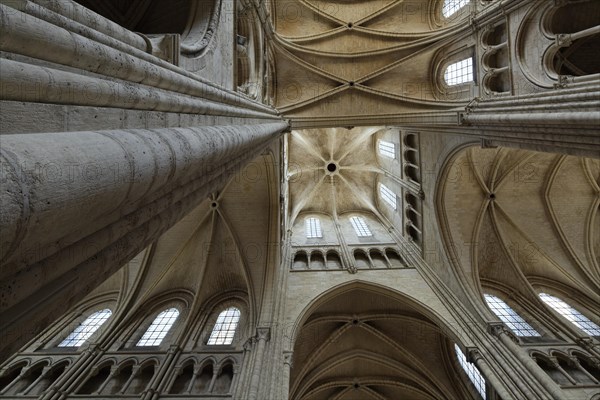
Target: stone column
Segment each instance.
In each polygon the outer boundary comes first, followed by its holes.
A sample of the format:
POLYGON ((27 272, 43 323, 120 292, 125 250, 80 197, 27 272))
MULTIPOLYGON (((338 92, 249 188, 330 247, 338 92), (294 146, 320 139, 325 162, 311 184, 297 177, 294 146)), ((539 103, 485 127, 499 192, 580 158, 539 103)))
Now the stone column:
POLYGON ((544 389, 548 391, 552 397, 554 399, 558 400, 564 398, 564 393, 560 388, 537 364, 517 343, 518 339, 514 335, 503 323, 489 323, 489 329, 492 334, 500 339, 500 340, 509 350, 528 370, 544 389))
POLYGON ((289 398, 289 390, 291 371, 292 366, 293 362, 293 351, 283 351, 283 366, 281 386, 281 393, 283 397, 281 398, 289 398))
POLYGON ((481 373, 502 399, 510 399, 514 397, 505 389, 504 385, 496 376, 479 350, 475 348, 468 348, 467 353, 468 361, 476 365, 481 373))
POLYGON ((258 392, 259 388, 260 378, 262 374, 262 364, 264 357, 265 347, 266 343, 270 338, 270 328, 257 328, 257 344, 255 354, 255 362, 252 370, 250 383, 250 387, 248 399, 250 400, 254 400, 258 399, 258 392))
POLYGON ((0 353, 9 354, 72 306, 193 209, 212 192, 220 190, 229 178, 255 157, 288 126, 284 121, 265 124, 163 129, 4 135, 0 152, 0 220, 2 227, 0 234, 1 279, 3 296, 0 309, 4 332, 0 353))

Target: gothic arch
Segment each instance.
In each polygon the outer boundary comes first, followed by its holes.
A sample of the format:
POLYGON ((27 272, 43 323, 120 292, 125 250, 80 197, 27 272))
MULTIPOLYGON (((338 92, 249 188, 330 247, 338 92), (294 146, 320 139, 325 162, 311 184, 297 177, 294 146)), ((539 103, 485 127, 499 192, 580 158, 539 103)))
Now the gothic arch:
POLYGON ((352 391, 368 393, 384 388, 392 398, 409 393, 419 399, 443 398, 448 393, 462 393, 462 389, 455 386, 451 374, 447 375, 448 370, 432 372, 426 361, 410 350, 427 348, 427 352, 439 364, 449 362, 442 350, 449 339, 446 334, 452 331, 452 327, 442 322, 435 312, 419 302, 389 288, 360 281, 355 281, 332 288, 311 301, 297 320, 291 335, 290 346, 294 344, 294 363, 291 373, 290 399, 319 398, 335 394, 343 398, 352 391), (414 336, 407 331, 417 326, 423 342, 409 344, 414 336), (365 312, 357 305, 362 301, 382 308, 365 312), (353 342, 354 346, 346 346, 346 341, 353 342), (361 371, 361 366, 365 366, 368 371, 361 371), (375 347, 369 347, 371 343, 376 343, 375 347))
POLYGON ((449 159, 443 169, 437 191, 437 215, 446 251, 457 276, 462 285, 478 297, 482 296, 482 282, 495 282, 512 288, 533 303, 541 306, 534 284, 540 282, 552 282, 574 291, 579 290, 588 302, 598 301, 597 290, 600 286, 596 266, 597 260, 593 250, 594 230, 588 229, 597 212, 597 183, 591 178, 597 169, 597 160, 502 148, 484 149, 473 147, 460 147, 449 159), (565 187, 573 187, 577 181, 577 202, 565 202, 565 187), (581 233, 578 240, 564 235, 564 230, 581 233), (457 202, 459 197, 468 198, 469 202, 457 202), (511 274, 498 274, 509 269, 511 274))

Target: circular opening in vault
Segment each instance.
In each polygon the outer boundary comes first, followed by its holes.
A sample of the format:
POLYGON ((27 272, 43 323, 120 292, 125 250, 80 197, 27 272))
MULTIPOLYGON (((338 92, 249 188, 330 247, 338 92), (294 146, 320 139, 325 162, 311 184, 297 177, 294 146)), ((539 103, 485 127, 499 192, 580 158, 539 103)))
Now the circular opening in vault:
POLYGON ((337 167, 335 163, 329 163, 327 166, 327 170, 332 173, 336 171, 337 169, 337 167))

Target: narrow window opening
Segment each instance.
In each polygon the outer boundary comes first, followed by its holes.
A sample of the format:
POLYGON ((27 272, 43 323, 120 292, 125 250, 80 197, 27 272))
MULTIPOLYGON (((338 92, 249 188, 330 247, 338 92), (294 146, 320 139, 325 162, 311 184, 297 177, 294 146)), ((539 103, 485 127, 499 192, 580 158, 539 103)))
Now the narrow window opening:
POLYGON ((485 380, 475 365, 467 361, 466 357, 460 348, 456 343, 455 345, 455 349, 458 361, 465 372, 483 399, 486 399, 486 385, 485 380))
POLYGON ((178 317, 180 312, 175 308, 171 308, 162 312, 158 315, 144 334, 137 344, 137 346, 158 346, 162 341, 178 317))
POLYGON ((381 140, 378 145, 379 153, 384 156, 393 159, 397 158, 396 157, 395 144, 393 143, 381 140))
POLYGON ((463 7, 468 4, 470 0, 445 0, 445 1, 442 8, 442 13, 445 18, 447 18, 453 15, 454 14, 463 7))
POLYGON ((569 321, 576 326, 591 336, 600 336, 600 327, 578 311, 559 298, 543 293, 538 294, 542 300, 569 321))
POLYGON ((383 200, 395 210, 397 209, 397 205, 396 194, 386 186, 382 183, 380 186, 380 195, 383 200))
POLYGON ((306 237, 310 239, 313 238, 322 238, 322 233, 320 221, 318 218, 307 218, 305 221, 305 229, 306 237))
POLYGON ((112 314, 111 309, 103 309, 92 314, 87 318, 64 339, 57 347, 79 347, 97 331, 108 319, 112 314))
POLYGON ((473 57, 468 58, 451 64, 447 67, 445 71, 444 78, 446 82, 449 86, 452 86, 470 82, 473 82, 474 78, 473 73, 473 57))
POLYGON ((489 308, 506 324, 508 328, 512 330, 515 335, 523 337, 537 337, 541 336, 538 332, 519 315, 509 306, 502 300, 495 296, 486 294, 484 296, 489 308))
POLYGON ((239 310, 233 306, 220 313, 215 324, 207 343, 209 345, 228 345, 232 344, 233 340, 239 321, 241 314, 239 310))
POLYGON ((372 234, 367 225, 365 221, 362 217, 351 217, 350 220, 353 227, 358 237, 368 237, 372 236, 372 234))

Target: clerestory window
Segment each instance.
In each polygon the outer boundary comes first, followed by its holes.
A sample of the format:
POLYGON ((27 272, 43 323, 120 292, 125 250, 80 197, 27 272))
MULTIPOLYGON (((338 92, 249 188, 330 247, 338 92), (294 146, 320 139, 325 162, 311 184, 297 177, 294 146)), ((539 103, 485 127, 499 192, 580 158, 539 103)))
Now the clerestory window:
POLYGON ((138 342, 136 346, 159 346, 175 322, 179 315, 179 311, 175 308, 170 308, 159 313, 152 323, 138 342))
POLYGON ((446 69, 444 74, 444 78, 446 82, 449 86, 453 86, 474 81, 473 67, 473 58, 469 56, 469 58, 461 60, 457 62, 450 64, 446 69))
POLYGON ((397 206, 397 200, 396 195, 393 191, 383 184, 381 184, 380 187, 380 195, 383 200, 395 210, 396 210, 397 206))
POLYGON ((230 345, 233 341, 240 318, 241 314, 238 308, 230 307, 220 313, 215 324, 207 343, 209 345, 230 345))
POLYGON ((322 238, 322 233, 320 221, 318 218, 306 218, 305 223, 305 229, 306 237, 310 239, 313 238, 322 238))
POLYGON ((351 217, 350 220, 353 227, 358 237, 368 237, 372 236, 372 234, 367 225, 363 217, 351 217))
POLYGON ((541 336, 537 331, 501 299, 493 295, 485 294, 485 300, 488 306, 507 326, 515 335, 523 337, 534 337, 541 336))
POLYGON ((478 392, 479 392, 483 399, 486 399, 486 384, 485 380, 475 365, 467 361, 466 357, 460 348, 456 343, 455 345, 455 349, 458 361, 470 380, 473 384, 478 392))
POLYGON ((112 311, 109 309, 103 309, 92 314, 88 317, 65 338, 57 347, 79 347, 97 331, 108 319, 112 315, 112 311))
POLYGON ((395 145, 394 143, 389 142, 381 140, 378 144, 379 153, 384 156, 390 158, 395 159, 396 156, 395 145))
POLYGON ((459 10, 468 4, 470 0, 445 0, 442 9, 442 13, 445 18, 447 18, 451 16, 457 12, 459 10))
POLYGON ((554 296, 544 293, 540 293, 539 295, 542 300, 569 321, 576 326, 591 336, 600 336, 600 327, 578 311, 562 300, 554 296))

